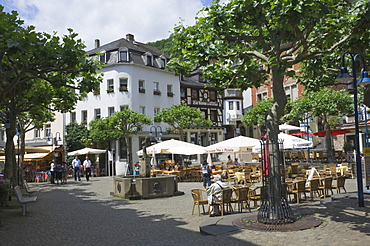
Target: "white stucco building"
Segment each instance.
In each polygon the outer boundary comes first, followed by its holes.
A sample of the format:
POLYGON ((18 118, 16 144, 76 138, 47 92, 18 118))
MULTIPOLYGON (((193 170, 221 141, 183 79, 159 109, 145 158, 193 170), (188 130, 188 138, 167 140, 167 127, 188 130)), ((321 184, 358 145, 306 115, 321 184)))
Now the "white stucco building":
MULTIPOLYGON (((94 49, 87 52, 92 59, 98 59, 106 65, 100 71, 104 77, 99 91, 89 93, 82 101, 78 102, 76 109, 72 112, 65 114, 65 125, 75 121, 79 124, 87 124, 91 121, 98 118, 110 116, 115 112, 128 108, 145 115, 153 119, 155 114, 164 108, 168 108, 173 104, 180 104, 180 85, 179 78, 171 71, 165 69, 169 58, 158 49, 152 46, 135 41, 133 34, 127 34, 126 37, 101 46, 99 40, 96 40, 94 49)), ((127 161, 126 156, 126 147, 119 141, 112 141, 109 147, 110 151, 108 157, 107 173, 111 175, 120 175, 124 174, 127 161)), ((142 147, 141 144, 145 137, 154 137, 149 135, 152 125, 146 127, 131 139, 134 162, 138 161, 137 151, 142 147)), ((154 122, 154 126, 160 126, 164 133, 168 125, 154 122)), ((161 139, 168 139, 175 136, 165 135, 161 139)))

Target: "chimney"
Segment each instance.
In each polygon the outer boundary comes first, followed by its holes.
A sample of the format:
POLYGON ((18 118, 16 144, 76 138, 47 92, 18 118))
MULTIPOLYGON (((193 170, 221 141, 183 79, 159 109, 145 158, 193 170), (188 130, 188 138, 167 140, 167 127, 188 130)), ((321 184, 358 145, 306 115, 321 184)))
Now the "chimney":
POLYGON ((95 39, 95 48, 99 48, 100 46, 100 40, 99 39, 95 39))
POLYGON ((132 42, 133 40, 134 42, 134 35, 129 33, 130 34, 126 34, 126 38, 127 40, 132 42))

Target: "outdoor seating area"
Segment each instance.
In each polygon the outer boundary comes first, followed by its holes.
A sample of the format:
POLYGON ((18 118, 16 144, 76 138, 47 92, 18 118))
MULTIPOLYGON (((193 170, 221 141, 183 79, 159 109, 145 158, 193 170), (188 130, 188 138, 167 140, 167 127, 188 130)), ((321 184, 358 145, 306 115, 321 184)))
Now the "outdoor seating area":
MULTIPOLYGON (((336 193, 347 192, 345 186, 345 182, 347 178, 351 178, 351 176, 346 176, 344 170, 349 170, 348 165, 345 163, 338 165, 322 165, 322 167, 317 166, 301 165, 296 163, 286 168, 284 183, 283 187, 286 187, 286 198, 289 203, 313 202, 333 195, 336 189, 336 193)), ((261 201, 263 197, 263 186, 261 178, 261 167, 248 165, 227 169, 227 177, 222 180, 232 188, 228 189, 223 189, 211 195, 214 196, 221 192, 221 201, 212 203, 211 206, 219 206, 220 210, 221 216, 233 213, 240 213, 244 211, 251 211, 251 209, 258 209, 261 205, 261 201), (259 178, 252 179, 252 174, 259 178)), ((196 189, 196 194, 192 193, 194 201, 192 214, 194 214, 194 208, 198 205, 198 214, 200 217, 200 207, 203 207, 203 214, 210 214, 210 209, 204 207, 209 205, 206 198, 207 197, 206 190, 202 189, 196 189)))

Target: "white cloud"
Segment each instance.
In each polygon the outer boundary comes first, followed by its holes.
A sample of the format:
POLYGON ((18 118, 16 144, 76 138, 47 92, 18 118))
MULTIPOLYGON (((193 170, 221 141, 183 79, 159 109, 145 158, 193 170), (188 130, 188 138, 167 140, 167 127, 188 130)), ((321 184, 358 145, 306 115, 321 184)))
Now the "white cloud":
POLYGON ((94 39, 100 39, 102 45, 123 37, 128 33, 134 34, 137 41, 146 42, 167 38, 172 31, 175 25, 179 24, 181 18, 185 25, 194 25, 196 13, 203 7, 202 0, 92 0, 4 0, 0 0, 0 4, 7 6, 9 11, 9 6, 18 12, 21 19, 25 20, 25 25, 34 25, 37 31, 44 31, 50 33, 56 31, 60 34, 67 34, 67 28, 72 28, 86 44, 89 49, 94 48, 94 39))

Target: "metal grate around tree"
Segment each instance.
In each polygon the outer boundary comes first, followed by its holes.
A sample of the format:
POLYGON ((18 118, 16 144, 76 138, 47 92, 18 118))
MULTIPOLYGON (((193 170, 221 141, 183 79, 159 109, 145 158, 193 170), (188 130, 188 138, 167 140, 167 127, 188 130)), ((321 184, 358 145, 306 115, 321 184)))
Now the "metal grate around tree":
POLYGON ((296 219, 287 201, 287 192, 285 180, 285 162, 284 153, 278 148, 282 149, 282 141, 278 139, 278 144, 275 144, 266 140, 261 141, 262 161, 262 179, 261 200, 261 206, 258 212, 257 219, 260 223, 275 225, 281 225, 295 222, 296 219), (275 151, 276 145, 278 149, 276 150, 275 151))

